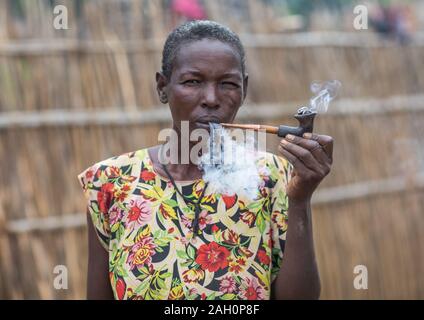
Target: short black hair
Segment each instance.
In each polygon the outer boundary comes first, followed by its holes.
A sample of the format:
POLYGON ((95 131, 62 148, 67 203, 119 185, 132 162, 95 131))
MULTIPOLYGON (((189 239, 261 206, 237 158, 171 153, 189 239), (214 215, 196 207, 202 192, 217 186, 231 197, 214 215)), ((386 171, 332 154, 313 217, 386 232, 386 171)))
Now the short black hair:
POLYGON ((216 22, 207 20, 195 20, 193 21, 186 22, 174 29, 168 36, 165 42, 162 54, 162 74, 169 79, 172 73, 173 63, 177 53, 181 46, 188 43, 205 39, 217 40, 230 45, 237 51, 240 57, 242 73, 243 77, 245 74, 245 50, 237 34, 232 31, 227 27, 216 22))

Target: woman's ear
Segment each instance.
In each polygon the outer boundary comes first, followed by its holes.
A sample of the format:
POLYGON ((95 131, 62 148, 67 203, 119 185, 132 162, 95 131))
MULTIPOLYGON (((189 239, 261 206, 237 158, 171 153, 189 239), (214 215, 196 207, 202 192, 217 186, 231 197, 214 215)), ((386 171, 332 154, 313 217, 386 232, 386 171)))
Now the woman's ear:
POLYGON ((248 74, 246 73, 243 80, 243 103, 245 99, 247 94, 248 82, 248 74))
POLYGON ((166 104, 168 103, 167 88, 167 84, 168 82, 166 77, 160 72, 156 72, 156 88, 158 93, 159 99, 162 102, 160 103, 166 104))

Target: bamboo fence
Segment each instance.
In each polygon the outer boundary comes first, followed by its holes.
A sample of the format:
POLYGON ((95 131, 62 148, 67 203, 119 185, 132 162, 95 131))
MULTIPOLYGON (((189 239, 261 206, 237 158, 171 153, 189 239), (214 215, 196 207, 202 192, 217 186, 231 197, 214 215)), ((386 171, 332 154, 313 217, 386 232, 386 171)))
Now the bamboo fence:
MULTIPOLYGON (((51 10, 46 1, 30 1, 24 0, 20 15, 13 14, 9 0, 0 2, 0 155, 3 164, 0 179, 0 299, 77 299, 85 297, 86 266, 87 262, 85 202, 76 175, 88 166, 102 159, 156 144, 158 131, 169 126, 170 114, 165 106, 160 106, 155 92, 154 73, 158 70, 163 40, 173 23, 165 1, 60 1, 69 7, 71 30, 59 31, 51 28, 51 10), (57 264, 68 267, 68 290, 57 290, 53 288, 54 268, 57 264)), ((403 48, 369 34, 327 33, 274 34, 272 21, 273 12, 259 1, 237 2, 239 16, 233 15, 224 1, 206 1, 209 18, 224 22, 240 33, 247 48, 248 70, 250 76, 248 100, 238 116, 240 121, 273 124, 295 124, 291 115, 310 95, 308 87, 312 80, 338 79, 343 83, 342 98, 334 103, 327 114, 317 116, 315 130, 335 137, 334 166, 331 174, 321 185, 313 198, 314 234, 322 282, 322 299, 424 299, 423 263, 424 153, 424 107, 423 42, 418 35, 412 45, 403 48), (356 290, 353 285, 355 265, 367 265, 369 279, 368 290, 356 290)), ((269 137, 268 149, 273 151, 279 140, 269 137)))

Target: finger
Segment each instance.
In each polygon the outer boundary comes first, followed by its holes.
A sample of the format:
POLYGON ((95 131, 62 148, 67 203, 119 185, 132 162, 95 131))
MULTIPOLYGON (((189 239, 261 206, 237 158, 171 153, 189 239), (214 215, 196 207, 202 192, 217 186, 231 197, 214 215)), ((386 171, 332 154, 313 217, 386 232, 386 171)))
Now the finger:
POLYGON ((305 133, 303 136, 304 138, 313 140, 318 142, 323 148, 330 159, 332 162, 333 158, 333 145, 334 141, 332 137, 327 135, 320 135, 313 133, 305 133))
POLYGON ((285 139, 282 139, 280 144, 282 148, 288 151, 292 154, 294 155, 305 164, 305 166, 309 168, 310 170, 317 171, 319 170, 321 165, 320 164, 317 159, 316 160, 310 151, 295 144, 290 142, 285 139))
POLYGON ((290 141, 290 142, 300 146, 305 149, 309 150, 313 155, 320 163, 324 165, 331 162, 331 161, 325 150, 323 148, 316 140, 302 138, 297 136, 291 135, 290 134, 286 136, 286 139, 290 141))
POLYGON ((278 148, 280 152, 283 156, 285 158, 293 165, 294 169, 295 169, 300 172, 308 172, 311 170, 305 166, 303 162, 294 155, 280 145, 278 148))

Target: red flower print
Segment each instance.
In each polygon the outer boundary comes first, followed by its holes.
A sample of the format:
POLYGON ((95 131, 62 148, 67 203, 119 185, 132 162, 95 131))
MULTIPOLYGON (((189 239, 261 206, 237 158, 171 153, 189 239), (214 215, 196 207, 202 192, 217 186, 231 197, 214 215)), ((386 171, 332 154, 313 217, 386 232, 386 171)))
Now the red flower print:
POLYGON ((211 229, 214 234, 216 232, 220 230, 219 229, 216 225, 213 225, 211 229))
POLYGON ((236 202, 237 198, 237 196, 235 195, 232 196, 222 195, 222 198, 225 204, 227 210, 232 207, 233 207, 236 202))
POLYGON ((109 223, 111 226, 118 222, 122 217, 122 213, 121 209, 114 207, 110 210, 109 215, 109 223))
POLYGON ((276 211, 272 213, 271 218, 274 223, 277 224, 278 228, 283 231, 283 232, 287 230, 288 226, 288 220, 286 215, 280 212, 276 211))
POLYGON ((146 182, 154 180, 156 175, 155 173, 148 170, 143 170, 142 172, 141 170, 140 177, 141 179, 146 182))
POLYGON ((232 230, 228 229, 224 231, 222 235, 224 242, 230 244, 230 245, 234 245, 238 244, 240 239, 239 240, 239 235, 235 232, 232 230))
POLYGON ((225 276, 220 282, 220 286, 219 290, 223 293, 232 293, 236 291, 237 287, 236 288, 236 283, 233 277, 229 276, 225 276))
POLYGON ((203 293, 201 295, 201 300, 205 300, 206 299, 206 295, 207 294, 203 293))
POLYGON ((103 184, 100 191, 97 195, 97 201, 99 206, 100 212, 104 214, 105 215, 107 214, 110 206, 113 195, 114 184, 112 183, 107 183, 103 184))
POLYGON ((189 229, 192 227, 192 220, 187 217, 188 216, 182 215, 181 217, 181 221, 184 226, 189 229))
POLYGON ((208 213, 208 211, 204 210, 200 213, 199 218, 199 226, 200 230, 203 230, 206 226, 206 225, 211 223, 212 219, 212 218, 208 213))
POLYGON ((127 299, 130 300, 144 300, 144 297, 140 295, 137 295, 132 288, 129 288, 127 291, 127 299))
POLYGON ((152 237, 142 237, 135 245, 131 247, 131 250, 126 262, 130 264, 130 269, 132 270, 136 267, 145 265, 146 264, 150 266, 151 262, 152 256, 155 252, 156 245, 154 243, 152 237))
POLYGON ((243 247, 239 247, 239 254, 248 258, 250 258, 253 254, 253 252, 247 248, 243 247))
POLYGON ((93 170, 91 169, 89 169, 86 173, 85 175, 86 179, 91 179, 94 175, 93 170))
POLYGON ((118 300, 123 300, 125 295, 126 290, 126 286, 125 282, 122 278, 118 278, 116 282, 115 289, 118 300))
POLYGON ((100 169, 98 169, 95 174, 96 176, 96 178, 100 178, 101 174, 102 174, 102 170, 100 169))
POLYGON ((108 171, 110 171, 107 174, 108 178, 113 178, 117 177, 121 175, 121 171, 120 168, 119 168, 115 166, 111 166, 108 171))
POLYGON ((245 211, 240 214, 240 219, 249 226, 251 227, 255 221, 256 220, 256 216, 253 212, 249 211, 245 211))
POLYGON ((246 278, 242 283, 240 287, 240 295, 242 299, 249 300, 263 300, 265 297, 265 292, 263 288, 261 287, 256 278, 246 278))
POLYGON ((128 212, 128 218, 130 222, 135 221, 137 221, 140 216, 141 216, 141 209, 138 207, 134 205, 133 205, 128 212))
POLYGON ((189 289, 188 295, 190 296, 198 294, 197 293, 197 289, 196 288, 193 288, 189 289))
POLYGON ((215 272, 220 269, 222 269, 228 266, 227 258, 229 257, 230 253, 225 247, 219 245, 215 242, 212 242, 208 244, 203 244, 198 250, 197 254, 198 254, 195 260, 201 267, 203 270, 207 270, 211 272, 215 272))
POLYGON ((268 233, 267 231, 268 239, 268 246, 272 251, 272 249, 274 246, 274 242, 272 236, 272 229, 269 229, 268 233))
POLYGON ((265 187, 261 187, 259 188, 260 194, 263 198, 266 198, 268 195, 267 189, 265 187))
POLYGON ((197 269, 189 269, 183 272, 183 278, 186 283, 198 282, 203 279, 205 274, 203 270, 197 269))
POLYGON ((192 190, 193 190, 192 193, 198 200, 199 198, 202 193, 205 186, 205 183, 201 180, 200 180, 194 184, 192 190))
POLYGON ((257 255, 259 259, 260 262, 265 265, 269 265, 270 261, 270 258, 265 251, 265 250, 260 249, 262 250, 259 250, 259 251, 257 255))
POLYGON ((244 257, 240 257, 235 260, 235 261, 231 259, 231 260, 229 263, 229 271, 237 274, 243 271, 245 269, 242 267, 246 266, 246 260, 244 257))
POLYGON ((148 203, 144 201, 139 201, 131 200, 130 205, 130 207, 128 213, 128 220, 127 225, 134 223, 137 225, 140 225, 150 220, 151 216, 151 209, 148 203))
POLYGON ((130 185, 128 184, 124 184, 122 187, 116 190, 114 195, 117 201, 119 202, 123 202, 128 195, 128 191, 130 190, 130 185))

